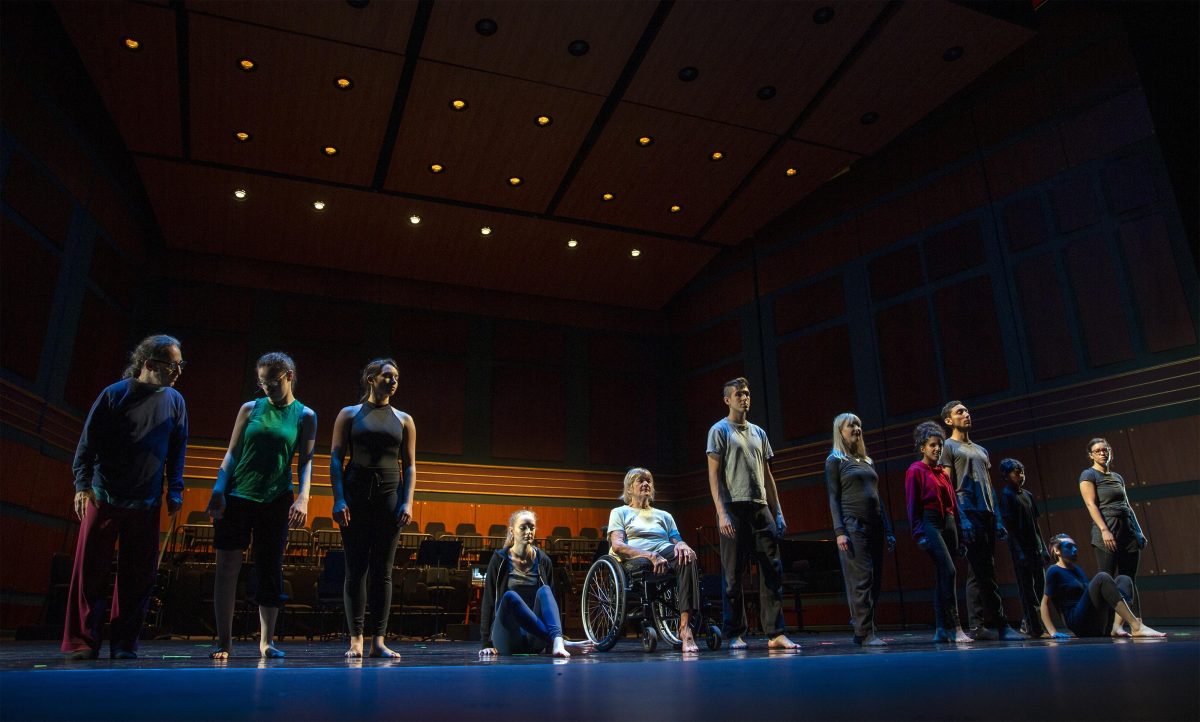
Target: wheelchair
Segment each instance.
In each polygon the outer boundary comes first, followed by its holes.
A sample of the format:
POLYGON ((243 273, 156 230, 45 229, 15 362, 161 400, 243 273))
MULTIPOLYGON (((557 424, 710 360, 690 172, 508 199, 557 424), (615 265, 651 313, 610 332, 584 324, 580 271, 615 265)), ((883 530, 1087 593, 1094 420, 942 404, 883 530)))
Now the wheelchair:
MULTIPOLYGON (((637 625, 645 652, 653 652, 661 640, 679 650, 682 646, 679 629, 680 614, 676 607, 676 579, 674 575, 655 575, 647 565, 622 561, 611 554, 602 554, 594 560, 585 577, 581 606, 584 631, 597 651, 608 651, 618 642, 631 622, 637 625)), ((708 649, 716 651, 722 644, 721 628, 707 616, 703 608, 690 621, 695 638, 704 637, 708 649)))

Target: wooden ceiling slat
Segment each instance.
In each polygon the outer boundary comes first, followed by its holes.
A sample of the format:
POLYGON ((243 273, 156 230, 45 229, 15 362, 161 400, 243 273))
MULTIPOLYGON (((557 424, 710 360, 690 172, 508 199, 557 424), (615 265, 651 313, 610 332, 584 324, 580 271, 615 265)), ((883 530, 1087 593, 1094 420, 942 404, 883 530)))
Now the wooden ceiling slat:
POLYGON ((392 0, 372 2, 361 8, 355 8, 344 2, 336 0, 188 0, 186 7, 193 11, 351 44, 403 54, 418 3, 410 0, 392 0))

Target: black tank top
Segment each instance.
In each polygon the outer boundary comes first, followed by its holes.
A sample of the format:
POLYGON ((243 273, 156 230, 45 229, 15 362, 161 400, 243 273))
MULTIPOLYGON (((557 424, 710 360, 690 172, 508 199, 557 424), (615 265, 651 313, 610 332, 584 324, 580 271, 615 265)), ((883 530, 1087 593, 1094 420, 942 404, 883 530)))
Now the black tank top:
POLYGON ((375 407, 364 401, 354 418, 350 433, 350 443, 352 462, 355 466, 388 472, 399 472, 400 454, 405 441, 405 429, 398 412, 389 406, 375 407))

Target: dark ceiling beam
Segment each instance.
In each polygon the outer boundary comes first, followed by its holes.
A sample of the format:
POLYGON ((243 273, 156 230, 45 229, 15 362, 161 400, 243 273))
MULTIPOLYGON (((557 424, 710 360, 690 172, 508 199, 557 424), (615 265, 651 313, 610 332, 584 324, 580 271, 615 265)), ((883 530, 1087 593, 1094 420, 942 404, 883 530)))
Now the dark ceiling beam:
POLYGON ((636 74, 649 49, 674 5, 674 0, 661 0, 613 87, 598 113, 591 127, 546 209, 546 215, 553 214, 561 202, 572 182, 593 148, 636 74))
POLYGON ((850 50, 792 124, 775 142, 752 168, 696 234, 696 238, 700 239, 717 221, 749 185, 761 170, 801 127, 824 99, 882 30, 903 4, 902 0, 891 0, 881 11, 854 46, 850 50))
POLYGON ((186 160, 172 156, 146 152, 131 152, 131 156, 198 167, 282 180, 298 182, 333 188, 363 192, 445 206, 474 209, 511 217, 529 218, 673 241, 709 248, 726 248, 723 244, 690 237, 561 216, 554 216, 484 204, 439 197, 393 191, 388 189, 300 176, 279 172, 195 159, 186 160))
POLYGON ((391 112, 381 147, 372 185, 372 190, 382 191, 389 170, 405 108, 407 98, 411 87, 433 6, 433 0, 421 0, 415 13, 404 57, 404 65, 394 98, 391 112))
POLYGON ((175 13, 178 82, 179 86, 179 105, 182 154, 185 159, 190 159, 190 111, 189 18, 183 0, 171 0, 170 6, 175 13))

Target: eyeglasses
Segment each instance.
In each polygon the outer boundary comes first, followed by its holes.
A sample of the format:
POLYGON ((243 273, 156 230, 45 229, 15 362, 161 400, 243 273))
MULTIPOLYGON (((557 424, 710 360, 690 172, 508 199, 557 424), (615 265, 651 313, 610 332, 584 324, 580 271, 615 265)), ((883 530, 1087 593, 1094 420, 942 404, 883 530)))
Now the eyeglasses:
POLYGON ((1092 455, 1096 455, 1104 453, 1105 454, 1111 454, 1111 448, 1104 448, 1102 449, 1094 450, 1088 453, 1092 455))
POLYGON ((287 373, 285 372, 272 380, 258 380, 256 385, 265 391, 269 389, 277 388, 281 384, 282 380, 286 377, 287 373))
POLYGON ((150 361, 160 364, 176 372, 182 372, 187 363, 185 360, 175 361, 164 359, 151 358, 150 361))

